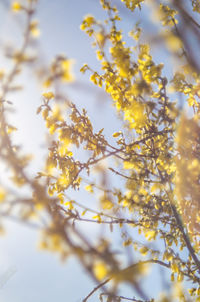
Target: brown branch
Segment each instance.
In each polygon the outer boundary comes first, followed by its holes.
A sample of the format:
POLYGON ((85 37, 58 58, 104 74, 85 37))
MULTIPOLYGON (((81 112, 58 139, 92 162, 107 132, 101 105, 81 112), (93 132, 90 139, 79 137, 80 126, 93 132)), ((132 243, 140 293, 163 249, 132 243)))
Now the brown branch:
MULTIPOLYGON (((122 176, 122 177, 127 179, 130 180, 140 181, 140 179, 133 177, 125 175, 121 173, 110 167, 109 166, 109 170, 110 170, 117 175, 122 176)), ((143 179, 141 180, 147 183, 160 183, 160 181, 156 181, 152 180, 143 179)))
POLYGON ((89 298, 90 297, 99 289, 101 288, 111 280, 111 278, 106 279, 105 281, 101 283, 92 290, 82 301, 82 302, 86 302, 89 298))
MULTIPOLYGON (((128 267, 124 269, 119 271, 118 274, 119 274, 126 270, 132 269, 140 265, 144 264, 153 263, 158 264, 165 267, 170 268, 170 264, 165 263, 162 261, 154 259, 149 259, 151 260, 141 261, 137 263, 135 263, 128 267)), ((97 290, 101 288, 111 280, 115 277, 114 276, 110 276, 112 277, 108 278, 101 283, 92 290, 82 301, 82 302, 86 302, 97 290)))
POLYGON ((103 297, 104 296, 109 296, 107 297, 111 296, 109 297, 114 298, 120 299, 118 300, 121 301, 121 299, 129 301, 140 302, 152 302, 152 300, 145 301, 143 300, 139 300, 134 298, 130 298, 123 296, 118 296, 107 293, 103 293, 99 296, 103 297))
POLYGON ((180 230, 182 234, 187 247, 190 254, 192 258, 198 269, 198 270, 200 274, 200 262, 196 255, 196 254, 193 248, 187 233, 185 232, 180 216, 177 211, 177 210, 175 206, 171 204, 171 206, 173 213, 178 225, 179 229, 180 230))
MULTIPOLYGON (((168 193, 166 189, 165 191, 169 199, 169 203, 172 210, 174 216, 179 229, 182 235, 189 252, 192 258, 198 269, 198 270, 200 274, 200 262, 197 257, 194 249, 193 248, 187 233, 185 232, 184 227, 179 214, 175 206, 172 201, 171 201, 168 193)), ((159 174, 161 179, 161 181, 163 184, 164 186, 165 180, 158 166, 157 167, 157 163, 155 163, 159 174)), ((170 186, 170 188, 172 192, 172 188, 170 186)))

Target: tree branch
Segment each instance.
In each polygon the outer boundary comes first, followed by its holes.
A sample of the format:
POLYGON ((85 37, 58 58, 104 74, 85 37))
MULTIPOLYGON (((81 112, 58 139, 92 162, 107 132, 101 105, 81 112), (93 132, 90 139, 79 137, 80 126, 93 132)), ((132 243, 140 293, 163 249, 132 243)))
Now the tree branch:
MULTIPOLYGON (((128 267, 124 269, 119 271, 118 274, 119 274, 126 270, 132 269, 138 266, 143 264, 154 263, 161 265, 165 267, 170 268, 170 264, 165 263, 162 261, 154 259, 149 259, 151 260, 141 261, 137 263, 135 263, 128 267)), ((110 276, 112 277, 108 278, 93 289, 82 301, 82 302, 86 302, 89 298, 90 297, 99 289, 101 288, 111 280, 115 277, 114 276, 110 276)))

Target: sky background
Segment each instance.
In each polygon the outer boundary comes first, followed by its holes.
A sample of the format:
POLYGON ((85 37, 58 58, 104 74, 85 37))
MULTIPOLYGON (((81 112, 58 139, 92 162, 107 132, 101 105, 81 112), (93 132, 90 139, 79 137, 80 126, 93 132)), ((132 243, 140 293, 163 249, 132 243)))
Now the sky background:
MULTIPOLYGON (((63 302, 79 302, 91 291, 94 285, 75 259, 71 258, 65 263, 60 262, 57 255, 45 252, 41 252, 37 250, 38 232, 22 225, 11 222, 6 222, 7 226, 6 236, 0 238, 0 286, 0 301, 7 302, 52 302, 56 301, 63 302)), ((104 128, 108 137, 114 132, 120 129, 120 123, 116 118, 108 97, 88 81, 89 74, 83 75, 78 72, 84 63, 88 62, 91 67, 96 68, 97 62, 95 52, 91 45, 91 41, 79 28, 81 21, 86 14, 91 13, 99 19, 104 19, 105 15, 98 0, 41 0, 36 18, 39 20, 41 33, 40 42, 40 48, 44 61, 48 64, 58 54, 64 54, 76 60, 74 68, 77 82, 71 86, 66 88, 67 94, 80 108, 85 107, 96 129, 104 128)), ((17 135, 17 141, 22 144, 25 152, 34 154, 34 159, 31 165, 32 173, 41 170, 46 152, 45 145, 45 128, 41 117, 35 114, 37 108, 41 103, 42 88, 32 76, 30 72, 26 71, 20 80, 25 88, 22 92, 13 94, 10 98, 17 110, 12 117, 15 126, 19 129, 17 135)), ((2 2, 0 9, 0 40, 2 44, 10 42, 19 43, 22 26, 19 15, 14 19, 2 2)), ((124 8, 122 11, 123 27, 126 31, 130 31, 139 18, 139 10, 133 18, 124 8)), ((155 277, 148 279, 148 291, 152 294, 159 289, 159 280, 155 277)), ((98 232, 98 226, 84 226, 88 236, 95 236, 98 232)), ((167 56, 159 54, 158 61, 167 62, 167 56)), ((148 9, 143 14, 143 21, 147 22, 148 9)), ((170 74, 171 70, 168 64, 165 70, 166 74, 170 74)), ((1 53, 1 64, 6 68, 6 64, 1 53)), ((156 27, 148 27, 149 32, 153 31, 156 27)), ((96 302, 98 298, 92 298, 88 301, 96 302)), ((5 181, 1 175, 0 180, 5 181)), ((84 193, 80 196, 84 199, 84 193)), ((155 55, 158 50, 154 49, 155 55)))

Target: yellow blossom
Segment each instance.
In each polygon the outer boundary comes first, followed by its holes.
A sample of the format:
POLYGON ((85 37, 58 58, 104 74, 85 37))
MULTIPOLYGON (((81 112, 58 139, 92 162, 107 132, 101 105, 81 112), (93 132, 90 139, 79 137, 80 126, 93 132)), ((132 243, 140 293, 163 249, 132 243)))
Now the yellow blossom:
POLYGON ((36 38, 39 37, 40 33, 40 31, 38 27, 38 22, 39 21, 36 20, 32 21, 30 25, 30 29, 32 36, 36 38))
POLYGON ((53 92, 46 92, 42 94, 43 96, 44 97, 49 100, 55 97, 53 92))
POLYGON ((3 202, 4 201, 6 196, 6 192, 3 187, 0 187, 0 202, 3 202))
POLYGON ((19 2, 15 1, 12 3, 11 9, 12 7, 12 11, 17 12, 21 10, 22 8, 22 6, 19 2))
POLYGON ((73 74, 72 73, 72 67, 74 63, 74 60, 65 59, 67 60, 63 60, 61 64, 62 68, 62 80, 65 82, 73 82, 74 80, 75 79, 73 74))
POLYGON ((94 265, 93 269, 95 277, 100 281, 105 278, 108 272, 108 270, 106 264, 102 262, 98 262, 94 265))

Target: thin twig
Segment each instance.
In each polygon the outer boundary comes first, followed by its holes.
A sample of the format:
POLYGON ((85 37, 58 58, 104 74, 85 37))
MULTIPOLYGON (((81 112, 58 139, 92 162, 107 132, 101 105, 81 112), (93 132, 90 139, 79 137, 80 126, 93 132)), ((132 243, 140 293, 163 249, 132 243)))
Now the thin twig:
MULTIPOLYGON (((140 265, 151 263, 155 263, 161 265, 165 267, 170 268, 170 264, 168 264, 162 261, 154 259, 149 259, 151 260, 142 261, 135 263, 128 267, 124 269, 119 271, 117 274, 118 274, 122 273, 127 270, 130 270, 140 265)), ((108 278, 93 289, 82 301, 82 302, 86 302, 97 290, 101 288, 111 280, 113 279, 115 275, 108 278)))

